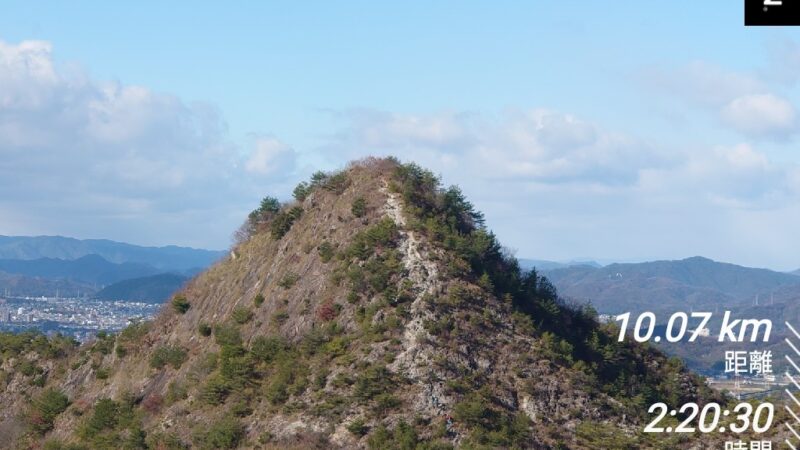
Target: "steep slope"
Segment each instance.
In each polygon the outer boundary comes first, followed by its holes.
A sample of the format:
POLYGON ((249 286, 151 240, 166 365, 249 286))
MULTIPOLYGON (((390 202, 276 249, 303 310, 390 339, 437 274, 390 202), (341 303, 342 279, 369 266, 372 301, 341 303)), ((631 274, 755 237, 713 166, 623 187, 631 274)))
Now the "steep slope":
POLYGON ((3 363, 5 389, 1 395, 0 433, 22 447, 47 442, 51 449, 67 444, 96 448, 181 448, 186 445, 202 448, 264 447, 269 448, 444 448, 467 446, 534 448, 679 448, 685 437, 648 436, 641 433, 648 405, 656 400, 675 405, 688 401, 706 402, 715 396, 677 362, 648 347, 616 342, 616 329, 598 324, 592 311, 564 307, 546 278, 522 271, 482 224, 482 218, 456 188, 442 189, 434 175, 415 166, 370 158, 335 174, 318 174, 295 190, 298 201, 282 206, 267 198, 242 228, 241 241, 225 259, 191 281, 152 323, 135 324, 116 336, 101 336, 91 345, 74 349, 63 343, 16 343, 5 347, 3 363), (36 369, 18 370, 22 360, 36 369))

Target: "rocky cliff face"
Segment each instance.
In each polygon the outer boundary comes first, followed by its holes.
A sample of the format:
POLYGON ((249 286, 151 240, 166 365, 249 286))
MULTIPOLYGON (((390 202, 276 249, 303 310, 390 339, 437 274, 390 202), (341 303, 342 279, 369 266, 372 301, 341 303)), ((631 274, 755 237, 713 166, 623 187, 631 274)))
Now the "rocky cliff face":
POLYGON ((598 440, 613 436, 612 449, 662 445, 640 433, 651 400, 702 402, 712 394, 679 364, 648 348, 615 342, 616 331, 599 326, 591 311, 562 306, 546 279, 523 272, 482 225, 482 218, 456 189, 443 189, 428 171, 390 159, 355 162, 338 174, 317 174, 309 184, 299 186, 297 201, 276 208, 268 205, 250 216, 242 240, 225 259, 191 281, 152 323, 135 324, 117 336, 102 337, 92 344, 46 356, 46 350, 28 347, 4 359, 6 389, 0 399, 8 408, 0 412, 0 432, 8 437, 0 446, 12 447, 87 448, 291 448, 448 448, 452 447, 549 448, 597 448, 598 440), (29 358, 38 369, 35 376, 17 370, 20 358, 29 358), (64 395, 69 403, 58 408, 58 395, 64 395))

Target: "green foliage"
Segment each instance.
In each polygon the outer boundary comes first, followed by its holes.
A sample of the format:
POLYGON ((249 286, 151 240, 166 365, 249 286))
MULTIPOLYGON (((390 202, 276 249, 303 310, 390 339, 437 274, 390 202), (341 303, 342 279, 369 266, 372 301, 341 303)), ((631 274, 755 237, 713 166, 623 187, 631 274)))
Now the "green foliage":
POLYGON ((368 367, 358 376, 354 385, 354 397, 360 400, 364 401, 372 399, 381 394, 390 392, 397 387, 392 374, 385 366, 376 364, 368 367))
POLYGON ((161 369, 167 365, 169 365, 176 369, 177 369, 186 361, 187 357, 186 350, 179 346, 163 345, 156 349, 150 359, 150 366, 157 369, 161 369))
POLYGON ((268 213, 277 213, 280 209, 280 203, 275 197, 267 196, 261 200, 258 210, 261 214, 268 213))
POLYGON ((310 192, 311 188, 309 184, 305 182, 301 182, 293 189, 293 196, 296 200, 300 202, 304 201, 310 192))
POLYGON ((321 259, 323 263, 327 263, 334 257, 335 251, 331 243, 327 241, 323 241, 318 247, 318 251, 321 259))
POLYGON ((405 422, 401 421, 391 433, 383 424, 377 426, 367 439, 368 448, 372 450, 414 450, 420 448, 430 448, 425 444, 421 443, 415 429, 410 425, 405 422))
POLYGON ((96 369, 95 374, 96 378, 100 380, 105 380, 109 378, 110 372, 108 368, 101 368, 103 367, 96 369))
POLYGON ((267 216, 271 214, 277 213, 280 209, 280 203, 275 197, 267 196, 262 199, 258 208, 250 213, 249 217, 251 221, 256 221, 261 220, 267 216))
POLYGON ((290 272, 286 274, 279 280, 278 285, 284 289, 289 289, 296 284, 300 277, 297 273, 290 272))
POLYGON ((289 350, 289 345, 283 338, 279 337, 258 336, 252 341, 250 352, 256 360, 261 362, 270 363, 289 350))
POLYGON ((284 357, 277 360, 275 367, 270 374, 269 381, 266 385, 264 391, 265 396, 272 404, 277 405, 285 403, 291 395, 297 395, 301 394, 306 390, 308 383, 308 370, 306 366, 299 361, 294 353, 287 353, 284 357))
POLYGON ((253 302, 256 307, 260 307, 264 302, 265 300, 265 296, 264 298, 263 294, 259 293, 254 297, 253 302))
POLYGON ((492 400, 483 390, 469 392, 465 399, 455 405, 454 410, 454 417, 457 423, 464 424, 471 430, 470 441, 475 444, 486 445, 493 447, 509 447, 520 448, 525 447, 530 435, 530 420, 523 412, 512 416, 491 407, 492 400))
POLYGON ((92 346, 91 351, 94 352, 99 353, 103 355, 107 355, 111 353, 114 347, 115 339, 116 339, 114 335, 106 332, 107 331, 99 331, 96 335, 95 339, 92 346))
POLYGON ((383 248, 394 247, 399 237, 397 226, 394 221, 389 218, 384 218, 379 222, 356 234, 345 252, 346 258, 355 258, 361 260, 365 260, 377 250, 383 248))
POLYGON ((188 396, 188 390, 186 386, 183 382, 177 380, 173 380, 167 387, 167 393, 165 399, 168 404, 173 404, 176 402, 186 399, 188 396))
POLYGON ((245 428, 237 418, 231 416, 227 416, 212 424, 206 429, 200 429, 195 435, 194 442, 199 448, 206 449, 233 449, 238 447, 245 436, 245 428))
POLYGON ((63 358, 78 346, 78 342, 73 338, 57 334, 50 338, 38 331, 25 331, 20 333, 0 332, 0 361, 23 354, 30 352, 34 352, 41 356, 51 359, 63 358))
POLYGON ((337 194, 342 194, 349 184, 349 180, 346 172, 342 171, 330 174, 324 172, 318 171, 311 176, 310 188, 319 187, 337 194))
POLYGON ((351 207, 351 211, 354 216, 360 218, 366 215, 366 201, 364 197, 357 197, 353 202, 351 207))
POLYGON ((223 348, 227 346, 232 347, 241 347, 242 343, 241 335, 237 326, 222 324, 214 327, 215 340, 218 345, 223 348))
POLYGON ((32 430, 39 434, 44 434, 52 429, 55 418, 67 409, 70 403, 66 395, 59 391, 51 388, 44 391, 36 398, 32 402, 28 415, 28 422, 32 430))
POLYGON ((18 372, 27 377, 44 373, 43 372, 43 369, 30 360, 25 359, 18 362, 15 368, 18 372))
POLYGON ((151 323, 143 321, 133 320, 129 325, 120 332, 119 339, 124 342, 134 342, 139 340, 143 338, 151 328, 151 323))
POLYGON ((220 374, 215 374, 208 378, 200 391, 200 398, 205 402, 211 405, 218 405, 222 403, 232 390, 230 383, 220 374))
POLYGON ((182 442, 177 435, 170 433, 157 432, 149 435, 146 439, 147 448, 151 449, 166 450, 183 450, 190 447, 183 442, 182 442))
POLYGON ((91 440, 106 431, 114 430, 119 424, 127 425, 131 418, 131 404, 121 403, 116 402, 108 398, 101 398, 95 403, 93 412, 80 431, 80 434, 84 439, 91 440))
POLYGON ((392 436, 383 424, 379 424, 375 429, 369 437, 367 442, 369 450, 381 450, 389 448, 392 444, 392 436))
POLYGON ((57 439, 48 439, 44 444, 42 448, 45 450, 89 450, 84 446, 76 443, 72 443, 64 444, 61 440, 57 439))
POLYGON ((381 416, 385 415, 389 411, 396 408, 401 405, 401 400, 396 396, 392 394, 388 393, 378 394, 374 399, 375 401, 375 409, 377 413, 381 416))
POLYGON ((619 432, 618 428, 608 424, 588 421, 580 421, 576 428, 576 434, 583 447, 590 448, 602 448, 618 450, 624 450, 640 448, 635 438, 619 432))
POLYGON ((280 239, 288 232, 295 221, 301 217, 303 210, 301 206, 295 206, 287 210, 278 212, 270 224, 270 230, 271 234, 274 239, 280 239))
POLYGON ((337 194, 342 194, 349 184, 349 180, 346 172, 343 171, 330 176, 323 187, 328 190, 337 194))
POLYGON ((232 313, 232 317, 235 322, 239 324, 244 324, 250 321, 253 316, 253 312, 249 308, 243 307, 236 307, 232 313))
POLYGON ((366 435, 369 431, 369 427, 364 423, 363 419, 354 419, 350 424, 347 425, 347 430, 351 433, 359 437, 366 435))
POLYGON ((212 333, 212 328, 209 324, 205 322, 201 322, 198 326, 198 332, 199 332, 201 336, 207 337, 211 335, 212 333))
POLYGON ((189 310, 191 306, 185 296, 180 293, 173 298, 171 303, 174 310, 180 314, 185 314, 189 310))

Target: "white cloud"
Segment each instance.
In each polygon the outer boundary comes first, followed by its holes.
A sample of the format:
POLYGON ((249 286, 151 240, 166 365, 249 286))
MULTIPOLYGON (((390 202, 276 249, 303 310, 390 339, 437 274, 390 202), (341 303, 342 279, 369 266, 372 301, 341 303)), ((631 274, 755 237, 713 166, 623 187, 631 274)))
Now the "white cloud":
POLYGON ((564 183, 619 185, 635 183, 640 169, 668 164, 671 157, 652 145, 630 137, 604 131, 592 124, 570 115, 543 109, 527 111, 510 111, 500 118, 490 118, 468 113, 445 113, 434 115, 405 115, 360 110, 350 116, 347 126, 336 136, 338 148, 362 149, 366 152, 396 153, 423 161, 446 164, 455 170, 474 169, 484 178, 510 177, 543 184, 564 183))
POLYGON ((145 87, 93 80, 84 72, 54 64, 50 43, 30 40, 14 44, 0 42, 0 211, 14 211, 15 221, 0 221, 0 234, 59 233, 87 237, 104 237, 135 240, 145 243, 174 243, 209 245, 209 235, 218 236, 213 245, 222 246, 249 206, 264 192, 254 192, 275 180, 264 175, 277 162, 285 165, 291 150, 276 151, 278 141, 256 141, 256 152, 248 161, 247 168, 255 168, 260 177, 251 180, 241 168, 242 157, 227 135, 223 117, 212 105, 198 103, 188 103, 173 95, 153 91, 145 87), (181 214, 194 220, 189 228, 173 219, 181 214))
POLYGON ((795 266, 797 246, 793 244, 799 216, 789 212, 800 199, 800 169, 795 165, 774 162, 755 145, 705 146, 666 149, 633 136, 611 131, 576 116, 555 111, 538 109, 529 111, 511 111, 499 117, 454 113, 415 115, 360 111, 322 149, 336 161, 377 154, 393 154, 405 160, 414 161, 442 175, 445 183, 457 183, 483 212, 504 243, 518 249, 521 256, 568 260, 577 257, 598 257, 626 259, 682 258, 698 254, 745 264, 795 266), (448 123, 448 138, 430 139, 428 131, 443 123, 448 123))
POLYGON ((245 163, 245 167, 248 172, 261 175, 288 174, 295 167, 296 157, 295 151, 287 145, 280 141, 272 137, 257 137, 255 141, 254 148, 250 156, 245 163))
POLYGON ((650 69, 644 73, 646 84, 671 97, 682 100, 686 104, 712 113, 724 125, 750 138, 784 139, 797 132, 796 109, 788 99, 773 92, 773 86, 760 76, 731 71, 703 62, 694 62, 686 66, 675 70, 669 69, 650 69))
POLYGON ((781 39, 768 42, 769 63, 767 67, 761 71, 761 77, 772 82, 782 83, 788 85, 792 85, 796 83, 800 77, 800 44, 793 40, 789 39, 781 39))
POLYGON ((721 116, 725 121, 736 129, 751 135, 765 135, 780 136, 792 133, 797 127, 795 109, 791 103, 784 99, 771 94, 756 94, 739 97, 733 100, 722 109, 721 116))
POLYGON ((690 103, 713 107, 720 107, 734 98, 751 93, 764 91, 767 87, 758 77, 749 74, 733 72, 703 61, 695 61, 676 69, 668 69, 661 67, 652 67, 644 71, 642 75, 646 84, 656 89, 680 98, 690 103))
POLYGON ((393 154, 429 165, 435 169, 454 174, 456 179, 470 184, 477 180, 508 183, 549 192, 564 191, 607 194, 611 193, 644 195, 656 197, 684 197, 731 200, 742 207, 762 208, 768 198, 774 200, 797 194, 791 182, 794 166, 773 164, 766 155, 748 144, 687 149, 664 149, 632 136, 610 131, 574 116, 549 110, 538 109, 529 111, 511 111, 498 118, 486 118, 476 114, 404 115, 359 110, 328 146, 332 154, 352 158, 372 154, 393 154), (446 139, 439 133, 431 140, 429 131, 446 122, 451 131, 446 139))

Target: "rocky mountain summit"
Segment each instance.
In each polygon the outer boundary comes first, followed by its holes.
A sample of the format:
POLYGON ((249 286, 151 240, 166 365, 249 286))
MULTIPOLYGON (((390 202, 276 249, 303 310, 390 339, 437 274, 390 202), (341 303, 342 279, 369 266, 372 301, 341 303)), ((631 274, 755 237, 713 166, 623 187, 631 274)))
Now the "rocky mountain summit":
POLYGON ((190 281, 152 322, 135 323, 117 335, 103 335, 80 348, 68 340, 31 335, 2 335, 0 436, 4 448, 358 448, 393 449, 496 448, 683 448, 687 436, 644 435, 648 405, 659 400, 672 405, 720 400, 679 362, 641 344, 617 342, 616 326, 599 324, 591 308, 566 306, 546 278, 524 270, 484 226, 483 219, 457 188, 443 188, 436 176, 419 167, 389 158, 360 160, 335 173, 318 173, 295 189, 295 200, 284 204, 267 197, 241 228, 229 256, 190 281))

